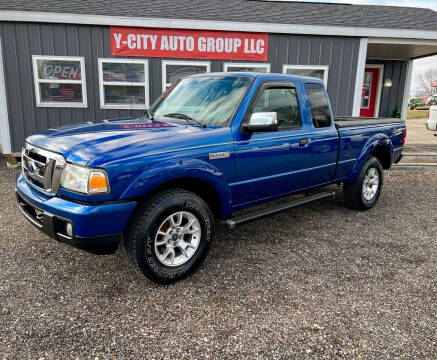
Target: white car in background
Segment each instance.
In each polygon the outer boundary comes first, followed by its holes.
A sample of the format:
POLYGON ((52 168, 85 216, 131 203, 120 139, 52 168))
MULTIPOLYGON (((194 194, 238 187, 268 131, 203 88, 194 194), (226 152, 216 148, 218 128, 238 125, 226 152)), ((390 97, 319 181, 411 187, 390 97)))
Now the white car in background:
MULTIPOLYGON (((437 131, 437 105, 432 105, 429 110, 428 114, 427 129, 435 132, 437 131)), ((433 135, 437 136, 437 132, 433 135)))

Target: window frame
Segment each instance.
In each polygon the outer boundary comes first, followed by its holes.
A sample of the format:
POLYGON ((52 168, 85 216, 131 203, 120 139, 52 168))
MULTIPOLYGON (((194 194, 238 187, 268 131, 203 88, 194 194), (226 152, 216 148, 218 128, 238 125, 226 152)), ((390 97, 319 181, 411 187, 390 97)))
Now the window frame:
POLYGON ((98 58, 98 72, 99 82, 100 104, 100 109, 116 109, 139 110, 144 110, 148 108, 150 104, 149 93, 150 82, 149 73, 149 60, 147 59, 114 58, 98 58), (103 80, 103 63, 115 63, 122 64, 126 63, 133 64, 142 64, 144 67, 144 82, 130 82, 118 81, 108 82, 103 80), (112 86, 143 86, 145 90, 144 89, 145 100, 144 104, 105 104, 105 99, 104 86, 112 86))
POLYGON ((168 65, 193 66, 206 66, 207 71, 204 73, 210 73, 211 71, 211 62, 209 61, 189 61, 169 60, 162 60, 161 66, 162 68, 162 92, 164 92, 167 88, 167 86, 171 86, 172 84, 167 83, 166 78, 167 71, 166 70, 166 66, 168 65))
MULTIPOLYGON (((291 88, 296 90, 296 95, 297 105, 299 109, 300 121, 300 126, 282 127, 278 127, 278 130, 272 133, 276 133, 286 131, 294 131, 303 129, 303 118, 302 109, 300 104, 300 100, 296 85, 291 82, 282 82, 268 81, 260 84, 256 92, 253 96, 251 100, 250 104, 241 122, 240 127, 240 132, 245 133, 244 126, 249 120, 257 101, 261 96, 263 91, 270 88, 291 88)), ((267 133, 265 132, 256 132, 259 133, 267 133)))
POLYGON ((271 69, 271 64, 269 63, 247 63, 229 62, 225 62, 223 65, 223 71, 226 72, 231 72, 233 71, 228 71, 228 67, 236 66, 241 67, 265 67, 267 71, 266 72, 266 73, 270 73, 271 69))
MULTIPOLYGON (((284 64, 283 66, 282 73, 287 74, 287 70, 292 69, 313 70, 324 70, 324 75, 322 80, 327 88, 328 84, 329 65, 298 65, 284 64)), ((288 74, 291 75, 293 74, 288 74)))
POLYGON ((85 58, 82 56, 63 56, 41 55, 32 55, 33 75, 34 85, 35 89, 36 105, 38 107, 61 108, 88 108, 86 85, 86 79, 85 58), (70 61, 78 61, 80 64, 81 80, 49 79, 40 79, 38 73, 38 60, 47 60, 70 61), (49 84, 81 84, 82 96, 82 102, 46 102, 41 100, 40 84, 44 83, 49 84))

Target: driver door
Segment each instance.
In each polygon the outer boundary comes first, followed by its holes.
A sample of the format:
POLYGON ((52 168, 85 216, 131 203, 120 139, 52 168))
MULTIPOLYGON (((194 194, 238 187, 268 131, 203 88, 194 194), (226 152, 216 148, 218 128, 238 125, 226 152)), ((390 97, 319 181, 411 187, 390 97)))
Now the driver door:
POLYGON ((296 89, 291 83, 265 83, 260 88, 243 122, 247 122, 251 114, 257 112, 277 112, 279 131, 263 132, 256 132, 249 134, 242 134, 242 140, 235 142, 236 182, 231 186, 234 206, 251 203, 283 194, 302 188, 304 184, 304 178, 299 172, 309 166, 302 159, 302 155, 308 146, 307 139, 302 126, 302 117, 296 89))

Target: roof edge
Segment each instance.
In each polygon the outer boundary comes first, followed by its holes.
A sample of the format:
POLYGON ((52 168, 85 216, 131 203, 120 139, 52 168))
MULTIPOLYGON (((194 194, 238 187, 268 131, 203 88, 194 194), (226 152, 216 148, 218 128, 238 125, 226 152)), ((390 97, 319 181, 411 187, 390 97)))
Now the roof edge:
POLYGON ((422 39, 433 40, 437 39, 437 31, 405 29, 386 28, 349 27, 291 24, 285 24, 242 22, 205 20, 181 19, 155 18, 95 15, 66 13, 0 10, 0 21, 9 22, 65 23, 72 24, 115 26, 189 29, 252 32, 295 34, 312 35, 361 37, 409 39, 422 39))

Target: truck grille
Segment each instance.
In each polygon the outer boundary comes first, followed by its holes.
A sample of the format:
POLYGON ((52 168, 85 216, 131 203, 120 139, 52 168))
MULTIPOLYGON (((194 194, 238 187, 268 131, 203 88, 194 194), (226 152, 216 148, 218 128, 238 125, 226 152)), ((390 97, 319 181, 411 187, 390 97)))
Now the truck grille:
POLYGON ((23 176, 32 184, 36 187, 47 193, 56 194, 59 189, 63 169, 66 163, 62 155, 45 150, 26 143, 24 146, 22 153, 22 168, 23 176))

